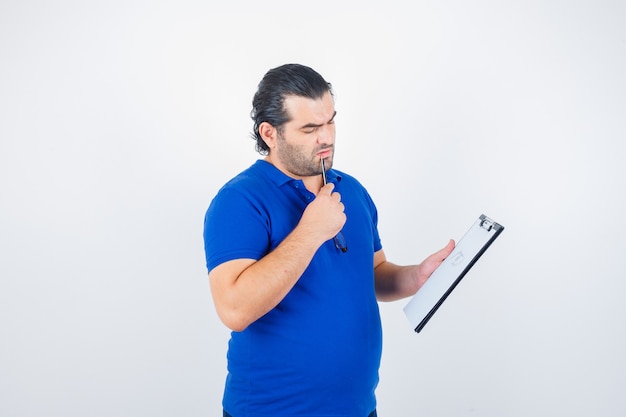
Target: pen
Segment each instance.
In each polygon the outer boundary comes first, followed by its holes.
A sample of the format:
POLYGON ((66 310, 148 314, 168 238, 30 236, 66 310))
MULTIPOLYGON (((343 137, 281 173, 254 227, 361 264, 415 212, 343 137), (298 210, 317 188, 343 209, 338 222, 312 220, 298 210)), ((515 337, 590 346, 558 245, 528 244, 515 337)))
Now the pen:
MULTIPOLYGON (((333 239, 335 245, 337 249, 339 249, 342 253, 346 253, 348 249, 347 244, 341 230, 333 239)), ((326 172, 324 158, 320 158, 321 162, 321 166, 323 185, 327 184, 326 172)))

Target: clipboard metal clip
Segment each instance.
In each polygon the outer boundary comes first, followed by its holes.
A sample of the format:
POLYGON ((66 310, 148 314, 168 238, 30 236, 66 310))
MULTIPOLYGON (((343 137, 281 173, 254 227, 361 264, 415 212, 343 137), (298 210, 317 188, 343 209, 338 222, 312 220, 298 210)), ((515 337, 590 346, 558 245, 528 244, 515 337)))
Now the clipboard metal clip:
POLYGON ((486 216, 482 215, 480 218, 480 226, 488 231, 492 231, 491 230, 494 226, 494 222, 486 216))

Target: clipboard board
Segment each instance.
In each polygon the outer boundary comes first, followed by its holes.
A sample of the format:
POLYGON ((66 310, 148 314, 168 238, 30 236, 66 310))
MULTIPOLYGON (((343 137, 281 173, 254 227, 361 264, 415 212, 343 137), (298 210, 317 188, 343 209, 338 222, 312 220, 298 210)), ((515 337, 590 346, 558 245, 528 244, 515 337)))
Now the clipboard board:
POLYGON ((404 308, 404 312, 415 331, 419 333, 471 268, 505 228, 482 213, 476 221, 458 242, 452 252, 437 268, 404 308))

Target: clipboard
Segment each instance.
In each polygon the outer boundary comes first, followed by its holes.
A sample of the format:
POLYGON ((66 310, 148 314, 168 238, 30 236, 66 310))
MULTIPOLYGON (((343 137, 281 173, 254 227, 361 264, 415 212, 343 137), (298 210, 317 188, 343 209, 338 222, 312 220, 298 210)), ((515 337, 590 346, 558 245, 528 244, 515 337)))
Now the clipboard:
POLYGON ((404 308, 404 312, 415 331, 419 333, 467 273, 505 228, 482 213, 464 236, 460 239, 451 253, 437 268, 404 308))

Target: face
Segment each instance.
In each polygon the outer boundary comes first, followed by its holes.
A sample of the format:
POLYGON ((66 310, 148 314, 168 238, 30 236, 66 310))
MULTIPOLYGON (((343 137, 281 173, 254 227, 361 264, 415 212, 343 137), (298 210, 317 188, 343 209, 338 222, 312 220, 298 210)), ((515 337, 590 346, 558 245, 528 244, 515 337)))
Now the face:
POLYGON ((325 166, 328 170, 332 165, 334 153, 335 131, 334 119, 335 115, 334 102, 330 93, 326 93, 322 98, 315 100, 297 96, 290 96, 285 99, 284 104, 286 110, 291 117, 290 121, 285 124, 281 132, 277 132, 275 146, 270 152, 270 158, 275 165, 292 177, 299 178, 320 175, 321 171, 321 158, 325 159, 325 166))

